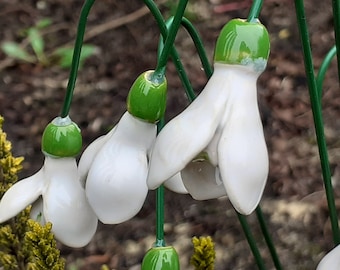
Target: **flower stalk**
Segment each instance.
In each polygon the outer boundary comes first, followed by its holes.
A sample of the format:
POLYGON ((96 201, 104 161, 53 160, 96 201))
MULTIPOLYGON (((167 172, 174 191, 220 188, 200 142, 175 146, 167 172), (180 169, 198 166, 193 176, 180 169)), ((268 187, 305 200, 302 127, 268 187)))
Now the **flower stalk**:
POLYGON ((69 79, 66 92, 65 97, 60 116, 63 118, 68 116, 72 101, 73 95, 74 90, 77 78, 77 75, 79 67, 81 53, 88 15, 95 1, 96 0, 86 0, 81 11, 80 17, 78 23, 77 33, 76 38, 72 60, 71 68, 69 76, 69 79))

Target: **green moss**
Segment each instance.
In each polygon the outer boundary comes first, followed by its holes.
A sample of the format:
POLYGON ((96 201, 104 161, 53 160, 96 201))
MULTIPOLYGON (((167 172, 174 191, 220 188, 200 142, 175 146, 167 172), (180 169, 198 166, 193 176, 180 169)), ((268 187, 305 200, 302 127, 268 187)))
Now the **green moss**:
POLYGON ((190 263, 194 266, 196 270, 213 270, 214 268, 215 255, 214 244, 210 236, 206 237, 202 237, 198 238, 193 236, 192 240, 194 247, 194 252, 190 260, 190 263))
POLYGON ((48 223, 44 226, 42 226, 38 223, 30 219, 27 223, 28 227, 24 238, 25 248, 29 253, 29 258, 28 269, 44 269, 59 270, 65 268, 65 262, 60 256, 60 252, 57 248, 53 233, 51 232, 52 224, 48 223))

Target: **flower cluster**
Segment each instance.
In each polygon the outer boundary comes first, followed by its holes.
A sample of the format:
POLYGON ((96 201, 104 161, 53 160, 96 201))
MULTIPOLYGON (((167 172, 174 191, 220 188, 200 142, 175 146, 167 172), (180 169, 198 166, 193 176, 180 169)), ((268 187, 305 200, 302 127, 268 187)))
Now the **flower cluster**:
POLYGON ((33 204, 31 213, 33 218, 53 224, 52 230, 58 240, 67 245, 77 247, 84 246, 90 241, 96 230, 98 219, 105 224, 115 224, 123 222, 135 216, 143 205, 149 189, 154 189, 163 184, 171 190, 181 193, 190 193, 195 199, 202 200, 216 198, 227 195, 237 211, 243 214, 249 214, 256 208, 262 195, 268 172, 268 156, 257 104, 256 81, 266 66, 269 50, 269 41, 268 34, 264 26, 258 22, 248 22, 241 20, 232 20, 223 29, 217 41, 214 59, 214 71, 206 86, 195 100, 181 113, 167 124, 157 136, 157 122, 165 115, 167 82, 164 76, 156 76, 154 71, 146 71, 138 77, 130 89, 127 101, 127 110, 113 129, 105 135, 94 141, 83 153, 77 166, 75 158, 81 148, 81 138, 79 128, 68 118, 56 117, 45 129, 42 140, 42 150, 45 155, 45 162, 42 168, 34 175, 18 182, 7 191, 0 202, 0 223, 13 217, 28 205, 33 204))

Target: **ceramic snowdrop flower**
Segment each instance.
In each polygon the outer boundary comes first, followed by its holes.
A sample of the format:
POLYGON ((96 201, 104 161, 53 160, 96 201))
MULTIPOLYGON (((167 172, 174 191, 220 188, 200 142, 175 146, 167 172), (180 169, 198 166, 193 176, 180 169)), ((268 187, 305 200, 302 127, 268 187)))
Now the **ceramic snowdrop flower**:
POLYGON ((77 125, 68 117, 63 118, 57 117, 45 129, 42 140, 42 149, 45 156, 44 166, 35 174, 16 183, 6 192, 0 202, 0 222, 4 222, 18 214, 29 205, 33 204, 31 216, 39 221, 52 223, 52 231, 57 239, 67 246, 74 247, 82 247, 89 243, 96 231, 98 220, 87 200, 85 195, 85 191, 80 184, 77 166, 74 156, 78 154, 81 148, 82 142, 80 131, 77 125))
POLYGON ((256 83, 259 76, 265 69, 269 53, 269 40, 268 33, 264 26, 257 21, 249 22, 235 18, 225 25, 218 38, 215 50, 213 74, 200 94, 185 110, 167 124, 161 131, 157 137, 152 153, 148 178, 148 185, 150 189, 156 188, 167 179, 180 172, 185 186, 189 193, 196 199, 209 199, 227 195, 236 210, 243 214, 249 214, 256 208, 262 195, 268 173, 268 155, 258 108, 256 83))
POLYGON ((115 224, 123 222, 133 217, 139 212, 143 205, 148 192, 148 188, 146 182, 149 166, 148 162, 150 151, 155 140, 157 132, 157 123, 164 114, 166 102, 166 92, 167 84, 165 78, 157 79, 153 79, 153 71, 148 71, 141 74, 136 80, 130 89, 127 101, 127 110, 112 131, 93 142, 84 152, 79 163, 79 170, 81 175, 82 181, 85 185, 86 193, 88 200, 101 222, 108 224, 115 224))
POLYGON ((338 245, 333 249, 329 252, 329 253, 325 255, 318 265, 316 269, 317 270, 338 270, 340 265, 340 245, 338 245))

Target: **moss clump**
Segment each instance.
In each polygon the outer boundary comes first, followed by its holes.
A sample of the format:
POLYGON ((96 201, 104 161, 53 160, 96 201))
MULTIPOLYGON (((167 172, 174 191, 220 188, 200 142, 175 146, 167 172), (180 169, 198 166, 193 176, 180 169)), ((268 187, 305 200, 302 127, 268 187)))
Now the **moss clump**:
POLYGON ((194 252, 190 260, 190 263, 194 266, 196 270, 213 270, 214 268, 215 255, 214 244, 211 237, 207 236, 208 237, 199 237, 201 238, 194 237, 192 238, 192 242, 194 246, 194 252))

